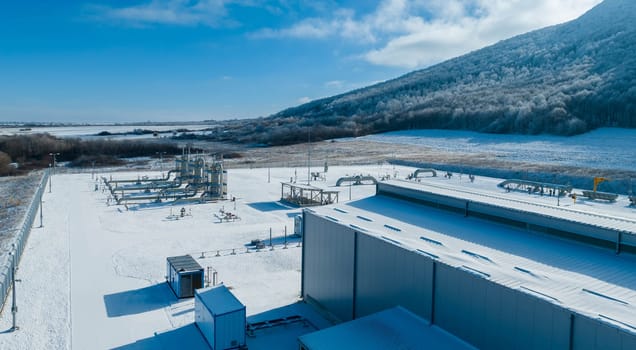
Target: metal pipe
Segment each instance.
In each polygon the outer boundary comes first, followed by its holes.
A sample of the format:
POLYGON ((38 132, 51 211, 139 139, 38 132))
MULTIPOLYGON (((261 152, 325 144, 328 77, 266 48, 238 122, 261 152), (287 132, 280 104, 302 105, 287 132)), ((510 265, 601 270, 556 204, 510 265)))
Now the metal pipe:
POLYGON ((53 174, 54 174, 56 165, 56 156, 61 154, 59 153, 53 153, 53 152, 48 154, 51 156, 53 161, 52 164, 53 172, 50 174, 49 179, 49 192, 53 191, 52 190, 52 183, 51 179, 53 174))

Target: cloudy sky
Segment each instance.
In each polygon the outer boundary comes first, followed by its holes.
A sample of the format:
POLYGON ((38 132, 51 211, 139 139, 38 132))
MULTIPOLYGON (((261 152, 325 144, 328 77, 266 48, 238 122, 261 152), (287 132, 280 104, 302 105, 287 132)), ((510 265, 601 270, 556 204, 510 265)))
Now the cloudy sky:
POLYGON ((326 0, 206 0, 60 1, 1 1, 0 6, 0 121, 119 122, 223 119, 265 116, 291 106, 317 98, 328 96, 396 77, 525 32, 577 18, 602 0, 386 0, 382 1, 326 0))

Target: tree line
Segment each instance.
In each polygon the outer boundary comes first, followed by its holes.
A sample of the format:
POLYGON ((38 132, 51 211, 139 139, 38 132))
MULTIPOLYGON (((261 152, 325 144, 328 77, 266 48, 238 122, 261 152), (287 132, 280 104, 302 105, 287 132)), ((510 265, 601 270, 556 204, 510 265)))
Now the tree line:
POLYGON ((158 153, 164 153, 168 155, 174 155, 181 154, 181 149, 175 143, 122 140, 84 140, 77 138, 59 138, 45 133, 40 134, 0 136, 0 176, 22 174, 31 170, 49 167, 52 161, 51 153, 60 153, 56 157, 57 162, 68 162, 69 166, 81 167, 115 165, 123 164, 122 158, 149 156, 154 157, 158 153))

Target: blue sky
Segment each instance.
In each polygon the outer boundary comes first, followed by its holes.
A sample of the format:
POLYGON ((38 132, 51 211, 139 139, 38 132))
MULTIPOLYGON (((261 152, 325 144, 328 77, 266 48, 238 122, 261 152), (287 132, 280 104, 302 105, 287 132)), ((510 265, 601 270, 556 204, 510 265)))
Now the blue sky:
POLYGON ((73 1, 4 1, 0 3, 0 121, 110 122, 206 120, 265 116, 306 101, 340 93, 396 77, 518 34, 576 18, 601 0, 396 0, 374 1, 203 0, 73 1))

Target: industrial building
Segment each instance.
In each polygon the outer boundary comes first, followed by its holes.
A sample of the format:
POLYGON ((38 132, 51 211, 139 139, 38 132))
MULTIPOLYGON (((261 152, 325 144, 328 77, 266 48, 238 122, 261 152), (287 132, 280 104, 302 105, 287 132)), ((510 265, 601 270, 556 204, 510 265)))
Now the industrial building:
POLYGON ((377 183, 376 196, 344 204, 303 210, 303 242, 301 296, 335 322, 352 321, 398 305, 478 348, 489 349, 636 349, 636 265, 636 220, 628 216, 606 215, 507 197, 503 194, 450 186, 393 180, 377 183))

